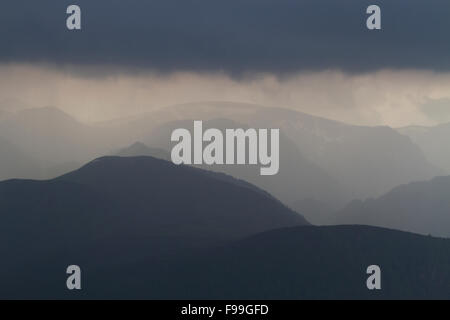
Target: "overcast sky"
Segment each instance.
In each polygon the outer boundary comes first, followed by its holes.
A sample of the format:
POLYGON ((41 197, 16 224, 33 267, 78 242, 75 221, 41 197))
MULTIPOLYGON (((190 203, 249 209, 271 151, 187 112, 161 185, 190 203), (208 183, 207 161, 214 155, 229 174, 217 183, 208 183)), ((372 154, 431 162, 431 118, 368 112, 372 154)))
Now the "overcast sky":
POLYGON ((172 104, 202 100, 229 100, 282 106, 352 123, 400 126, 410 124, 432 124, 450 121, 450 0, 390 0, 382 1, 348 0, 139 0, 73 0, 2 0, 0 13, 0 82, 0 108, 30 106, 55 105, 85 120, 93 121, 139 113, 172 104), (82 31, 68 31, 65 26, 66 9, 69 4, 78 4, 82 10, 82 31), (365 10, 371 4, 378 4, 382 10, 382 31, 370 31, 365 27, 366 17, 365 10))

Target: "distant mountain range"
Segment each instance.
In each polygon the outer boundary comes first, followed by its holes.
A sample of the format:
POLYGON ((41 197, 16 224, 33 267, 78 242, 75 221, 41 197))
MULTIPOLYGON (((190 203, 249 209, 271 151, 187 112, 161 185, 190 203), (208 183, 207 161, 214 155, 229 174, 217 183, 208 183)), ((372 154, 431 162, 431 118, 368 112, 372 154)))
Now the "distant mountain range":
POLYGON ((436 177, 430 181, 422 182, 417 182, 397 187, 388 193, 376 199, 371 199, 364 201, 355 201, 349 204, 347 207, 337 214, 334 223, 340 223, 363 224, 385 227, 425 234, 429 234, 437 236, 450 237, 450 177, 436 177))
MULTIPOLYGON (((382 195, 398 185, 415 181, 425 180, 446 173, 429 162, 420 148, 407 137, 388 127, 369 127, 349 125, 339 122, 281 108, 272 108, 249 104, 225 102, 202 102, 165 108, 147 117, 143 116, 130 124, 135 130, 142 131, 144 124, 155 123, 155 128, 170 121, 185 120, 189 119, 196 120, 228 119, 255 128, 279 128, 289 140, 293 142, 304 157, 323 170, 337 181, 341 187, 341 191, 347 194, 344 202, 354 199, 363 199, 382 195)), ((307 199, 300 194, 298 200, 307 199)), ((326 199, 315 199, 321 201, 326 199)))
MULTIPOLYGON (((309 169, 302 173, 308 181, 310 188, 303 194, 304 189, 299 189, 293 200, 291 183, 280 185, 278 194, 292 206, 294 202, 310 198, 327 203, 332 199, 339 199, 339 206, 351 200, 380 196, 398 185, 415 181, 426 180, 445 173, 429 163, 423 153, 410 139, 387 127, 364 127, 348 125, 338 122, 280 108, 270 108, 247 104, 216 102, 208 102, 163 108, 148 115, 143 115, 138 118, 99 124, 84 124, 55 108, 31 109, 10 113, 0 119, 0 136, 26 154, 32 155, 43 169, 58 167, 72 170, 99 156, 117 153, 120 149, 131 145, 137 141, 141 141, 151 148, 158 147, 151 144, 153 134, 160 128, 168 127, 175 121, 225 119, 247 127, 264 128, 280 128, 285 137, 283 150, 292 149, 301 162, 297 167, 302 168, 307 161, 315 173, 309 174, 309 169)), ((295 160, 292 156, 288 163, 284 163, 284 172, 294 173, 295 160)), ((62 172, 50 170, 49 174, 40 174, 41 178, 52 177, 62 172)), ((161 136, 162 140, 169 142, 171 136, 161 136)), ((277 183, 273 183, 273 188, 278 188, 277 183)))
MULTIPOLYGON (((78 168, 83 164, 100 156, 110 154, 112 150, 116 150, 120 147, 130 144, 127 138, 123 137, 121 133, 102 127, 82 123, 59 109, 52 107, 29 109, 9 113, 5 116, 0 118, 0 137, 24 153, 33 157, 34 165, 17 177, 24 177, 30 170, 34 173, 27 178, 51 178, 78 168), (39 171, 35 171, 34 167, 38 167, 39 171)), ((0 155, 4 151, 0 149, 0 155)), ((0 161, 0 171, 2 166, 0 161)))

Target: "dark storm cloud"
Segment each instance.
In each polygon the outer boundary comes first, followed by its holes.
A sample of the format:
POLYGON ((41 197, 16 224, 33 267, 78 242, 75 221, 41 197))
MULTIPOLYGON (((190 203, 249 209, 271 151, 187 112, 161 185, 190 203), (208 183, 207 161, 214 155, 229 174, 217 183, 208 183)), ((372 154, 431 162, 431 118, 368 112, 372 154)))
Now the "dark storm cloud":
POLYGON ((421 68, 450 71, 450 0, 390 0, 382 1, 352 0, 160 0, 75 0, 71 1, 53 0, 2 0, 0 11, 0 62, 32 62, 116 66, 138 70, 149 69, 164 72, 180 70, 209 71, 223 70, 235 74, 247 71, 265 71, 278 73, 336 68, 348 71, 368 71, 384 68, 421 68), (69 4, 79 4, 82 10, 82 31, 68 31, 65 26, 66 9, 69 4), (366 8, 371 4, 378 4, 382 9, 382 31, 370 31, 365 28, 366 8))

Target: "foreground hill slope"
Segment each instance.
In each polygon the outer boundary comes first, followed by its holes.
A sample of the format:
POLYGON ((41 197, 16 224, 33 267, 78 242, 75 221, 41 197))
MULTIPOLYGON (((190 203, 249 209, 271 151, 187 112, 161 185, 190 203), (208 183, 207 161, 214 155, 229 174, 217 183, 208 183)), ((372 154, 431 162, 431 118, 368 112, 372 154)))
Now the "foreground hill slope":
POLYGON ((426 299, 434 298, 450 299, 450 240, 428 237, 392 230, 363 226, 344 226, 318 227, 306 226, 270 231, 242 240, 199 260, 192 260, 173 281, 173 286, 165 291, 168 297, 247 299, 426 299), (374 264, 381 267, 381 291, 371 291, 366 288, 367 267, 374 264))
POLYGON ((450 240, 423 236, 397 231, 365 226, 344 226, 322 227, 303 226, 265 232, 240 241, 218 244, 205 239, 199 240, 204 245, 193 245, 192 238, 159 238, 113 237, 108 244, 92 238, 86 246, 73 242, 64 250, 52 253, 40 248, 45 254, 31 261, 23 259, 24 265, 7 269, 9 277, 5 277, 0 288, 0 297, 40 298, 155 299, 450 299, 450 240), (69 291, 65 289, 65 267, 74 263, 81 265, 83 272, 83 291, 69 291), (381 291, 371 291, 366 288, 367 267, 374 264, 381 267, 381 291))

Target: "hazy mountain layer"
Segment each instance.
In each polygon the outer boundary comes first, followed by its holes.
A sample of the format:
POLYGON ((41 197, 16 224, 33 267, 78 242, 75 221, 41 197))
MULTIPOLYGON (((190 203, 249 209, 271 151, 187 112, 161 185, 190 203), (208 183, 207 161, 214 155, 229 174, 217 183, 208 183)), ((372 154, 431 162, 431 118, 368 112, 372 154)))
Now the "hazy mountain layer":
POLYGON ((450 174, 450 124, 445 124, 432 127, 426 127, 412 126, 398 129, 399 132, 411 138, 423 151, 431 163, 445 170, 446 174, 450 174))
MULTIPOLYGON (((11 142, 25 153, 33 156, 42 168, 39 173, 29 177, 52 177, 63 172, 77 168, 81 164, 103 155, 116 153, 119 149, 138 141, 143 141, 153 148, 149 138, 155 131, 166 123, 181 120, 207 120, 219 118, 226 118, 248 127, 263 128, 280 128, 286 138, 280 147, 284 150, 292 149, 292 158, 301 153, 302 160, 298 167, 302 168, 308 160, 310 169, 297 174, 294 159, 288 164, 284 163, 281 167, 283 174, 304 176, 310 185, 309 189, 300 189, 293 200, 292 180, 286 179, 286 185, 278 185, 276 178, 269 182, 275 188, 279 189, 278 196, 284 200, 288 199, 291 204, 311 197, 318 201, 328 203, 330 199, 339 199, 340 204, 352 199, 379 196, 400 184, 432 178, 443 173, 430 165, 419 148, 406 137, 387 127, 358 127, 283 109, 262 107, 248 104, 209 102, 163 108, 150 114, 131 119, 92 125, 83 124, 55 108, 30 109, 8 114, 0 119, 0 136, 11 142)), ((170 143, 170 132, 160 136, 162 141, 170 143)), ((28 176, 27 171, 20 168, 18 177, 28 176)))
POLYGON ((41 170, 39 161, 38 161, 28 154, 27 154, 11 143, 3 139, 0 139, 0 180, 4 180, 14 178, 35 178, 39 177, 41 170))
MULTIPOLYGON (((210 170, 227 173, 237 178, 245 180, 267 191, 288 205, 292 205, 297 199, 316 198, 335 206, 342 204, 344 199, 349 196, 344 195, 342 188, 337 181, 324 170, 305 158, 294 143, 281 132, 280 135, 280 168, 278 174, 271 176, 261 176, 260 171, 260 165, 202 165, 198 167, 210 170)), ((162 125, 154 130, 147 140, 148 144, 158 146, 169 151, 174 144, 167 139, 175 128, 187 128, 193 137, 193 120, 185 120, 183 121, 175 121, 162 125)), ((216 128, 225 132, 225 129, 236 129, 240 128, 247 129, 248 126, 226 119, 215 119, 203 122, 203 130, 210 128, 216 128)), ((308 211, 304 213, 308 216, 308 211)))
POLYGON ((52 172, 52 168, 65 167, 70 171, 79 167, 81 163, 85 163, 99 156, 108 154, 116 147, 129 144, 127 138, 106 128, 102 128, 84 124, 56 108, 44 108, 30 109, 12 113, 5 117, 0 118, 0 136, 9 141, 29 155, 45 169, 50 171, 48 176, 52 176, 59 171, 52 172))
POLYGON ((397 187, 388 193, 376 199, 371 199, 364 201, 355 201, 351 203, 343 210, 336 214, 336 218, 335 222, 341 223, 362 224, 372 225, 385 227, 425 234, 429 234, 439 236, 450 237, 450 177, 436 177, 430 181, 413 183, 397 187))
POLYGON ((258 128, 280 128, 306 158, 327 172, 339 182, 349 196, 348 200, 382 195, 398 185, 410 182, 429 179, 443 172, 429 163, 421 150, 408 138, 388 127, 373 127, 355 126, 321 118, 290 110, 278 108, 269 108, 248 104, 217 102, 205 102, 176 106, 160 111, 159 115, 154 115, 158 119, 211 119, 219 117, 226 118, 258 128))

